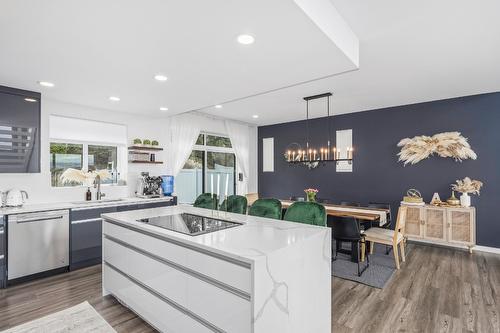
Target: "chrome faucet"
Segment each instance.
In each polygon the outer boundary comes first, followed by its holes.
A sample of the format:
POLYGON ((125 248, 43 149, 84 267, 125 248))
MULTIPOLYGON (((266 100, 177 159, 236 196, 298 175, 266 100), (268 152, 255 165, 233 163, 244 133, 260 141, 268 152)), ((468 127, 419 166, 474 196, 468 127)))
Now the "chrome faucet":
POLYGON ((105 193, 102 193, 101 190, 101 178, 98 174, 95 178, 94 183, 94 188, 97 188, 96 195, 96 200, 101 200, 105 195, 105 193))

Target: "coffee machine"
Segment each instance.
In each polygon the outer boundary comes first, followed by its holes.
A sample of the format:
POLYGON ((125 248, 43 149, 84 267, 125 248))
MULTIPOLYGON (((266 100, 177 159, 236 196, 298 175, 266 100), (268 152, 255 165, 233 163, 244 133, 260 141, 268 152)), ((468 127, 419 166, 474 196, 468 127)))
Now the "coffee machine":
POLYGON ((138 179, 136 191, 136 196, 142 198, 160 198, 163 194, 161 185, 162 183, 162 178, 159 176, 149 176, 149 172, 142 172, 138 179))

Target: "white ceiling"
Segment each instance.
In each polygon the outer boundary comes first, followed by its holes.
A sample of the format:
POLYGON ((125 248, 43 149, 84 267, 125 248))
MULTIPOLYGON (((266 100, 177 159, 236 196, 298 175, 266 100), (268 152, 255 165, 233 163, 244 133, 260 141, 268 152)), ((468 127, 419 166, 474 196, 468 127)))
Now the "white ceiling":
MULTIPOLYGON (((105 0, 70 1, 66 0, 2 0, 0 8, 0 84, 33 90, 42 91, 44 97, 101 108, 150 115, 159 115, 161 106, 169 107, 168 115, 190 111, 314 79, 356 68, 356 64, 332 38, 328 38, 293 0, 255 0, 249 1, 205 0, 105 0), (253 35, 257 41, 252 45, 237 44, 236 37, 244 33, 253 35), (43 88, 36 84, 38 80, 54 82, 55 88, 43 88), (169 77, 165 83, 159 83, 152 78, 159 72, 169 77), (121 97, 119 102, 108 101, 109 96, 121 97)), ((351 44, 357 54, 357 40, 351 30, 347 28, 354 37, 351 44)), ((333 17, 339 25, 346 24, 341 19, 333 17)), ((334 7, 327 0, 323 0, 335 11, 334 7)))
MULTIPOLYGON (((467 0, 425 0, 415 1, 381 0, 374 1, 354 0, 332 0, 334 5, 360 40, 360 69, 353 72, 225 105, 223 109, 205 111, 214 114, 263 125, 303 119, 305 115, 305 105, 302 97, 329 91, 334 92, 332 106, 335 114, 347 113, 488 92, 500 91, 500 0, 471 1, 467 0), (251 119, 254 114, 260 115, 258 119, 251 119)), ((313 116, 325 116, 324 101, 319 101, 317 107, 312 108, 313 116)))
MULTIPOLYGON (((441 0, 399 1, 330 0, 360 40, 359 70, 331 76, 356 67, 331 39, 292 0, 225 1, 221 0, 159 0, 137 1, 130 0, 86 1, 51 0, 2 0, 0 10, 0 84, 41 91, 44 96, 73 103, 147 115, 159 115, 159 106, 169 106, 167 115, 194 110, 260 125, 303 119, 305 115, 304 96, 333 91, 333 111, 338 114, 500 90, 500 0, 441 0), (247 47, 234 42, 239 33, 250 33, 256 37, 256 43, 247 47), (157 72, 169 76, 168 82, 159 83, 151 79, 157 72), (55 88, 41 88, 36 83, 39 79, 56 83, 55 88), (115 104, 106 99, 113 94, 122 100, 115 104), (213 109, 214 104, 224 104, 223 109, 213 109), (327 78, 297 85, 321 77, 327 78)), ((319 101, 312 109, 313 116, 323 116, 324 110, 319 101)), ((308 1, 294 0, 300 4, 308 1)))

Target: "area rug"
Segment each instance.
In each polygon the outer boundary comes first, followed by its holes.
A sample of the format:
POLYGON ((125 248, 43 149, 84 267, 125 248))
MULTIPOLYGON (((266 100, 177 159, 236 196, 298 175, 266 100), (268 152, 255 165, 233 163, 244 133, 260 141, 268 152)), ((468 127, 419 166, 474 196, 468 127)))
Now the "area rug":
MULTIPOLYGON (((341 253, 338 253, 337 260, 332 261, 332 275, 341 278, 353 281, 377 288, 382 289, 391 278, 396 269, 392 249, 388 256, 385 253, 386 249, 385 245, 375 244, 374 253, 370 255, 370 265, 359 278, 357 274, 357 264, 351 261, 350 255, 341 253)), ((360 269, 364 269, 366 262, 367 261, 360 263, 360 269)), ((350 247, 349 243, 342 244, 345 248, 350 247)), ((335 245, 335 242, 332 242, 332 249, 335 245)))
POLYGON ((97 312, 88 302, 85 302, 75 306, 46 316, 17 326, 1 332, 2 333, 61 333, 65 332, 78 333, 85 333, 89 332, 96 333, 117 333, 97 312))

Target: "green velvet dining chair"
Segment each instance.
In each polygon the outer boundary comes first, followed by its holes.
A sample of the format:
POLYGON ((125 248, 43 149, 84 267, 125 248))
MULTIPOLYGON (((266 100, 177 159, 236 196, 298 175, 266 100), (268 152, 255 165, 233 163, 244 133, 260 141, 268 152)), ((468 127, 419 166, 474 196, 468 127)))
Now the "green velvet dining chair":
POLYGON ((197 197, 193 205, 195 207, 200 208, 213 209, 217 209, 216 198, 216 196, 211 193, 203 193, 197 197))
POLYGON ((270 218, 275 219, 281 219, 282 211, 282 206, 281 201, 277 199, 270 198, 268 199, 259 199, 255 200, 249 210, 248 214, 254 216, 270 218))
POLYGON ((315 202, 294 202, 286 211, 283 219, 287 221, 296 222, 321 226, 326 226, 326 212, 324 206, 315 202))
POLYGON ((247 199, 245 196, 237 195, 229 195, 222 203, 219 208, 219 210, 233 213, 242 214, 246 214, 247 210, 247 199))

